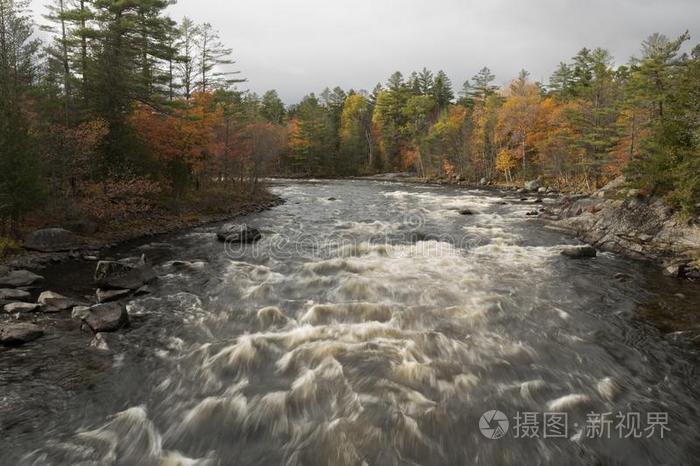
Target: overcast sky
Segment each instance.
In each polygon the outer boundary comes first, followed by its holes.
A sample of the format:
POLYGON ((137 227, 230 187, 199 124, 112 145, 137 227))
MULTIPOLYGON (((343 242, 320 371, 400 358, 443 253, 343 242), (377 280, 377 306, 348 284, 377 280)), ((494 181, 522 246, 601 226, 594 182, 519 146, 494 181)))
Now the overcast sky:
MULTIPOLYGON (((490 66, 500 84, 510 80, 523 68, 530 71, 534 79, 545 81, 560 61, 566 61, 582 47, 602 46, 610 50, 620 64, 638 52, 641 41, 654 31, 675 37, 688 28, 694 44, 700 43, 700 0, 247 0, 181 0, 169 10, 174 19, 188 16, 197 22, 209 22, 219 30, 225 43, 233 48, 238 68, 249 81, 240 87, 261 93, 274 87, 288 104, 308 93, 339 85, 344 88, 372 89, 377 82, 384 81, 395 69, 407 74, 424 66, 434 70, 445 69, 457 89, 483 66, 490 66)), ((33 7, 38 9, 49 0, 33 0, 33 7)))

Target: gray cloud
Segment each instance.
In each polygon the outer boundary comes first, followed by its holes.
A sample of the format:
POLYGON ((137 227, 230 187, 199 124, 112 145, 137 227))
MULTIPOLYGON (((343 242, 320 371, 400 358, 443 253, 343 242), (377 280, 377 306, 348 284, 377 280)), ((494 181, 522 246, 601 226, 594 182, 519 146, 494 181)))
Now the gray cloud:
MULTIPOLYGON (((405 73, 427 66, 433 70, 444 69, 457 87, 484 66, 489 66, 502 84, 514 77, 521 68, 529 69, 534 79, 546 80, 558 62, 567 60, 582 47, 606 47, 621 64, 638 52, 641 41, 653 31, 675 36, 687 29, 693 34, 700 34, 700 3, 696 0, 527 0, 269 0, 243 1, 219 0, 182 0, 170 10, 176 20, 186 15, 198 22, 210 22, 219 30, 226 44, 233 47, 240 71, 250 81, 243 86, 259 93, 275 87, 289 104, 306 94, 338 85, 344 88, 369 89, 397 69, 405 73)), ((692 44, 700 42, 693 36, 692 44)), ((36 5, 47 0, 35 0, 36 5)))

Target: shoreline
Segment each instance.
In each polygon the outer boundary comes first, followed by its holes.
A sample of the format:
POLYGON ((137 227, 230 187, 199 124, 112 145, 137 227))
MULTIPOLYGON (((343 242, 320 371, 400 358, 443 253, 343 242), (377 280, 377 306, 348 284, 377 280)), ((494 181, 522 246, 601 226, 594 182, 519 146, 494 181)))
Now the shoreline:
POLYGON ((259 201, 246 202, 226 213, 205 214, 195 217, 184 215, 175 215, 165 218, 146 228, 137 228, 121 230, 110 235, 98 234, 80 237, 81 245, 69 251, 53 252, 44 252, 22 249, 20 253, 0 258, 0 267, 6 267, 10 269, 18 269, 41 270, 51 265, 72 260, 88 260, 99 255, 102 251, 126 246, 129 242, 135 242, 164 235, 172 234, 203 226, 229 221, 241 217, 268 210, 284 203, 284 199, 271 193, 266 195, 259 201))

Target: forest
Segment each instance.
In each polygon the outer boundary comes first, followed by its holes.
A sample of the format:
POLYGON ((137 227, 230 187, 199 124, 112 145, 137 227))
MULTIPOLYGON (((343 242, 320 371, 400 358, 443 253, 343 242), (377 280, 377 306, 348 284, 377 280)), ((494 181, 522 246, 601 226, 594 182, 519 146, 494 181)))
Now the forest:
POLYGON ((0 212, 3 238, 17 238, 27 225, 59 224, 77 219, 116 224, 154 212, 210 211, 260 192, 259 178, 266 175, 342 177, 401 171, 430 179, 515 185, 539 177, 561 190, 592 190, 622 174, 639 189, 666 197, 671 204, 691 214, 700 210, 700 46, 690 47, 688 33, 672 39, 655 33, 641 43, 640 55, 619 66, 604 48, 584 48, 558 66, 547 83, 533 82, 525 69, 506 86, 497 86, 494 74, 486 66, 456 90, 445 72, 424 69, 406 76, 397 71, 372 91, 334 89, 308 95, 299 103, 286 107, 274 89, 261 96, 237 89, 245 80, 236 68, 233 53, 210 23, 199 24, 187 18, 177 23, 167 15, 168 0, 54 0, 45 15, 46 26, 38 28, 26 1, 0 0, 0 212))
POLYGON ((627 65, 615 66, 613 56, 603 48, 583 48, 569 61, 561 62, 547 83, 533 82, 525 69, 506 86, 498 87, 493 73, 485 66, 456 92, 447 74, 424 69, 405 77, 399 72, 393 73, 385 84, 380 84, 370 93, 337 88, 325 91, 318 97, 312 94, 288 111, 289 149, 282 153, 281 168, 290 173, 336 176, 407 170, 425 178, 515 185, 539 177, 561 190, 591 191, 621 175, 646 192, 666 196, 670 203, 690 213, 700 211, 700 45, 688 53, 680 52, 690 39, 687 33, 673 39, 654 33, 641 43, 641 57, 630 59, 627 65))

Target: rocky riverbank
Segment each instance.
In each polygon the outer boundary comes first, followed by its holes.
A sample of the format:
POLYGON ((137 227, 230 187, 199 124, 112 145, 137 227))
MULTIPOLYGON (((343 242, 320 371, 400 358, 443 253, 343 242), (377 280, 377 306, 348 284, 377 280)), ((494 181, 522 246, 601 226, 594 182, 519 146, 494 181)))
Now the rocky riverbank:
POLYGON ((550 221, 551 227, 563 230, 575 235, 585 242, 600 250, 609 251, 652 262, 663 268, 667 275, 682 278, 700 280, 700 227, 695 219, 689 219, 671 208, 661 199, 645 195, 638 190, 628 188, 622 177, 590 195, 564 196, 559 204, 543 213, 540 217, 550 221))
MULTIPOLYGON (((124 300, 152 292, 149 285, 157 276, 147 257, 142 255, 116 260, 110 259, 112 249, 122 247, 131 252, 130 243, 148 238, 263 211, 280 204, 284 200, 274 196, 267 196, 256 202, 240 206, 228 215, 209 216, 182 222, 173 218, 169 221, 153 224, 148 232, 132 229, 113 236, 109 243, 93 237, 79 237, 64 229, 54 228, 36 231, 29 235, 25 242, 27 253, 13 257, 0 267, 0 342, 0 346, 11 347, 20 346, 42 337, 50 328, 86 331, 94 337, 89 345, 99 350, 109 350, 105 333, 117 331, 131 324, 124 300), (65 266, 80 271, 80 279, 69 285, 65 296, 54 291, 57 280, 44 279, 42 268, 66 262, 65 266)), ((227 237, 226 241, 233 241, 233 237, 227 237)))

